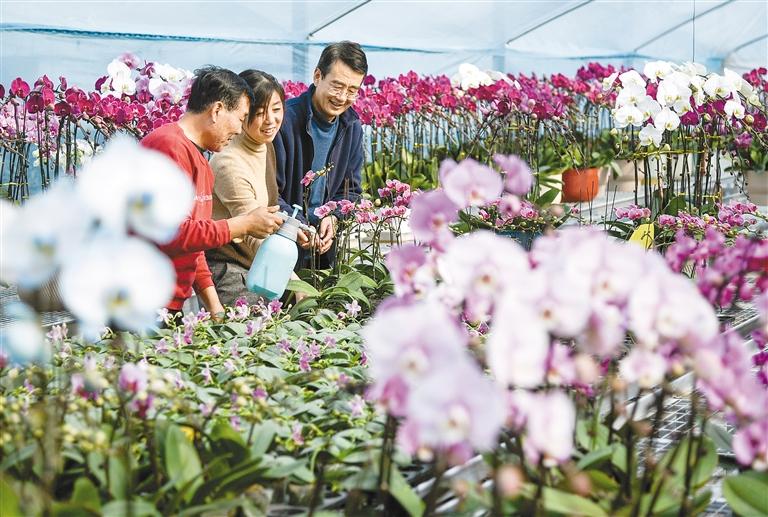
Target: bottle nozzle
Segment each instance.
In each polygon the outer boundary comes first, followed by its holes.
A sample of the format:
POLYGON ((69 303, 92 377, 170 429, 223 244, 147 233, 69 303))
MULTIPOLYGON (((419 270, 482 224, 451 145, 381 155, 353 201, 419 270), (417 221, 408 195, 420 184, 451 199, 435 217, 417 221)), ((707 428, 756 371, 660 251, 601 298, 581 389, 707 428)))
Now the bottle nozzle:
POLYGON ((294 211, 291 217, 296 218, 297 213, 302 210, 302 207, 300 205, 296 204, 295 204, 291 206, 295 207, 294 208, 294 211))

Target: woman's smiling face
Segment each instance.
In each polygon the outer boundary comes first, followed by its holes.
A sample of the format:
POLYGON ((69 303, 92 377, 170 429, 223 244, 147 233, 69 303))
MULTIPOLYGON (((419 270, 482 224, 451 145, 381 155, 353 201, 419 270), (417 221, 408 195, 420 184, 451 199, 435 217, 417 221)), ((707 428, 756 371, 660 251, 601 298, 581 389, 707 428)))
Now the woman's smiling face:
POLYGON ((273 141, 279 130, 284 116, 284 105, 277 91, 273 91, 268 104, 257 109, 253 119, 250 123, 246 122, 245 130, 249 137, 261 145, 273 141))

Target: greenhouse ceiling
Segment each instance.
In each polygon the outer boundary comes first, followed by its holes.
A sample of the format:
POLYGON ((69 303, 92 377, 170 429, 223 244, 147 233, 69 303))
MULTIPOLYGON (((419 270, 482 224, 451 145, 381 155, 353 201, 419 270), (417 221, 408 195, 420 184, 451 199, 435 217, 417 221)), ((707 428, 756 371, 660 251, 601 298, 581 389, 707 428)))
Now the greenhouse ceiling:
POLYGON ((93 1, 1 1, 0 6, 0 83, 7 83, 18 75, 27 78, 64 75, 75 84, 88 85, 105 72, 107 64, 116 56, 128 50, 144 58, 190 69, 209 62, 234 69, 257 68, 266 69, 281 79, 307 80, 324 44, 346 38, 363 44, 368 53, 371 73, 375 76, 394 75, 412 70, 425 74, 454 73, 461 62, 471 62, 482 68, 512 72, 569 73, 588 61, 637 66, 648 60, 697 61, 716 71, 726 67, 742 72, 768 63, 768 2, 764 0, 696 0, 656 1, 560 0, 516 1, 407 1, 389 0, 257 2, 93 1))

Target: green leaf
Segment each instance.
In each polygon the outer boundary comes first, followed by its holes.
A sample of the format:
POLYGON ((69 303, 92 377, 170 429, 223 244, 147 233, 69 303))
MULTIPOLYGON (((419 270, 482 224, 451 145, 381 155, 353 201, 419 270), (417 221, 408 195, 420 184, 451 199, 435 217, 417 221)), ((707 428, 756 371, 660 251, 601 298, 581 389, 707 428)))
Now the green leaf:
POLYGON ((671 199, 662 212, 665 214, 677 216, 680 210, 685 210, 686 204, 685 196, 686 195, 682 194, 671 199))
POLYGON ((161 517, 161 515, 152 504, 144 500, 136 498, 132 502, 130 512, 127 506, 127 501, 123 500, 118 500, 112 501, 104 506, 102 510, 102 517, 161 517))
POLYGON ((397 467, 393 465, 391 473, 389 491, 391 495, 395 498, 412 517, 421 517, 425 509, 425 504, 406 481, 397 467))
POLYGON ((229 455, 230 464, 238 463, 249 457, 249 451, 241 435, 234 430, 228 422, 220 420, 216 422, 210 434, 212 442, 212 448, 215 454, 224 454, 229 455))
POLYGON ((602 462, 611 458, 614 452, 613 446, 606 446, 592 451, 585 455, 578 461, 577 466, 580 470, 586 469, 598 463, 602 462))
POLYGON ((260 459, 252 459, 241 463, 231 468, 225 473, 210 479, 201 485, 196 492, 193 499, 193 504, 202 504, 208 496, 225 493, 228 491, 236 491, 241 490, 258 482, 262 479, 261 475, 264 469, 260 459))
POLYGON ((268 420, 256 426, 253 433, 254 439, 253 443, 251 446, 251 451, 255 458, 259 458, 265 454, 271 445, 278 430, 278 426, 274 421, 268 420))
POLYGON ((732 440, 733 436, 732 433, 727 430, 724 425, 717 422, 709 421, 706 427, 706 433, 713 441, 716 447, 732 453, 732 440))
POLYGON ((543 498, 544 508, 553 512, 571 516, 583 516, 594 517, 607 516, 607 514, 602 508, 592 501, 583 497, 551 488, 545 487, 543 491, 543 498))
POLYGON ((169 477, 177 489, 181 489, 186 484, 192 482, 190 486, 191 489, 185 499, 190 498, 194 490, 201 482, 202 468, 198 453, 188 438, 177 425, 172 425, 169 428, 165 438, 165 464, 169 477))
MULTIPOLYGON (((696 457, 695 452, 696 445, 694 440, 694 449, 690 456, 690 466, 693 470, 691 481, 691 485, 695 487, 703 486, 709 480, 717 465, 718 459, 716 449, 712 440, 707 437, 703 437, 701 447, 699 451, 699 457, 696 457)), ((680 449, 674 458, 674 462, 670 464, 670 458, 674 452, 674 448, 667 452, 661 461, 661 465, 668 466, 673 472, 673 481, 678 484, 682 484, 685 477, 688 448, 691 442, 689 438, 685 437, 679 444, 680 449)))
POLYGON ((727 477, 724 482, 723 489, 723 493, 730 507, 737 513, 744 516, 764 516, 768 515, 768 473, 759 473, 755 471, 749 471, 736 476, 727 477))
POLYGON ((363 286, 370 289, 375 289, 377 286, 376 282, 369 277, 357 271, 351 271, 340 277, 335 287, 343 289, 358 298, 367 299, 362 291, 363 286))
POLYGON ((593 426, 593 421, 582 420, 577 421, 576 432, 577 441, 580 447, 587 450, 594 450, 597 448, 608 445, 608 429, 603 423, 598 423, 593 426))
POLYGON ((296 473, 301 469, 306 467, 306 461, 285 456, 280 456, 274 460, 273 465, 268 468, 264 475, 265 478, 272 479, 279 479, 287 477, 296 473))
POLYGON ((592 469, 584 472, 589 476, 594 492, 608 492, 613 494, 618 490, 620 486, 618 482, 602 471, 592 469))
POLYGON ((4 517, 21 517, 22 515, 19 508, 19 501, 16 493, 6 480, 5 476, 0 475, 0 514, 4 517))
POLYGON ((293 279, 289 281, 287 285, 286 290, 298 293, 302 293, 311 296, 319 297, 321 293, 309 283, 302 280, 293 279))
POLYGON ((98 513, 101 509, 101 502, 98 490, 88 477, 80 477, 75 482, 73 493, 70 502, 81 506, 90 510, 94 510, 98 513))
POLYGON ((109 490, 114 499, 124 499, 126 495, 128 470, 125 465, 124 458, 115 456, 110 456, 108 460, 109 490))
POLYGON ((543 194, 536 200, 535 204, 540 207, 545 207, 548 205, 550 205, 561 191, 558 189, 552 188, 543 194))
POLYGON ((101 513, 99 512, 84 508, 78 505, 70 503, 53 502, 52 513, 53 517, 100 517, 101 513))
POLYGON ((611 458, 612 464, 622 472, 626 472, 627 467, 626 460, 627 451, 625 446, 620 444, 613 444, 613 454, 611 458))
MULTIPOLYGON (((194 506, 186 508, 179 513, 177 517, 195 517, 203 515, 230 515, 231 513, 227 511, 239 508, 248 502, 246 498, 237 498, 235 499, 220 499, 208 504, 194 506)), ((316 513, 315 515, 320 515, 316 513)))
POLYGON ((13 450, 0 464, 0 471, 6 471, 11 467, 30 458, 37 449, 37 443, 33 443, 28 445, 27 445, 18 450, 13 450))

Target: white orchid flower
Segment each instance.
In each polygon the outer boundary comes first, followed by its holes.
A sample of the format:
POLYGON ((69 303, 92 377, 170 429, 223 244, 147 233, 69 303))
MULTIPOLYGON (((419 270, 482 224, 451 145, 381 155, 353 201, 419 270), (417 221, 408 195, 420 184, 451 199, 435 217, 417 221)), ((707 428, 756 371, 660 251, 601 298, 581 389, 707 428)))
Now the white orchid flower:
POLYGON ((677 66, 678 70, 690 76, 704 76, 706 73, 706 67, 701 64, 693 62, 685 62, 677 66))
POLYGON ((17 273, 10 268, 9 256, 10 252, 9 246, 8 237, 13 228, 18 224, 21 209, 15 205, 4 199, 0 199, 0 281, 7 283, 15 283, 17 273))
POLYGON ((689 89, 690 85, 694 78, 685 73, 678 71, 673 71, 664 79, 676 83, 681 90, 689 89))
POLYGON ((619 108, 614 111, 613 116, 616 123, 616 127, 620 129, 630 125, 639 126, 646 120, 643 116, 643 112, 635 106, 627 105, 619 108))
POLYGON ((645 87, 633 86, 622 88, 616 98, 616 106, 617 108, 628 105, 637 105, 640 101, 646 97, 646 92, 645 87))
POLYGON ((630 70, 619 75, 619 79, 621 83, 624 88, 635 86, 634 87, 645 89, 646 85, 645 79, 635 70, 630 70))
POLYGON ((183 93, 183 88, 181 87, 181 83, 173 82, 166 82, 159 78, 153 78, 149 80, 148 89, 155 99, 160 99, 167 96, 173 103, 177 103, 181 100, 183 93))
POLYGON ((6 357, 11 364, 23 366, 31 362, 46 362, 50 356, 50 348, 46 343, 36 313, 28 306, 20 302, 13 302, 4 308, 4 314, 10 320, 0 333, 0 354, 6 357))
POLYGON ((690 76, 690 84, 691 96, 693 97, 695 106, 699 106, 706 101, 706 96, 703 87, 706 78, 701 76, 690 76))
POLYGON ((649 118, 653 118, 662 110, 661 105, 652 97, 647 95, 637 103, 637 107, 643 112, 644 120, 646 120, 649 118))
POLYGON ((679 116, 667 107, 661 110, 654 118, 654 126, 661 131, 667 130, 668 131, 672 131, 678 128, 680 124, 680 120, 679 116))
POLYGON ((717 74, 711 74, 706 80, 703 85, 703 89, 708 96, 714 98, 719 97, 723 98, 727 96, 732 92, 729 83, 725 79, 725 78, 717 74))
POLYGON ((107 70, 109 76, 113 79, 131 79, 131 70, 126 64, 119 60, 115 59, 108 65, 107 70))
POLYGON ((743 119, 745 115, 745 110, 743 105, 739 101, 735 100, 728 100, 725 104, 724 110, 726 114, 729 118, 734 117, 738 119, 743 119))
POLYGON ((663 131, 658 129, 652 125, 648 123, 639 133, 639 142, 641 146, 648 146, 652 144, 659 148, 662 139, 663 131))
POLYGON ((93 221, 92 216, 84 205, 78 201, 73 187, 67 179, 61 179, 45 192, 32 197, 21 209, 13 210, 3 204, 3 219, 8 215, 11 221, 3 221, 2 234, 2 246, 0 246, 0 276, 4 282, 15 284, 24 289, 35 289, 50 279, 65 259, 76 251, 86 239, 93 221))
POLYGON ((187 77, 188 72, 185 70, 176 68, 170 65, 166 64, 155 63, 153 68, 155 75, 161 77, 163 80, 171 82, 177 82, 187 77))
POLYGON ((725 67, 724 72, 725 81, 730 85, 734 100, 738 99, 738 95, 741 94, 744 98, 748 99, 754 94, 754 90, 748 81, 744 80, 741 75, 725 67))
POLYGON ((602 89, 605 91, 610 90, 613 86, 613 84, 618 76, 618 72, 614 72, 609 76, 608 77, 603 79, 602 84, 602 89))
POLYGON ((682 86, 679 82, 668 79, 660 81, 656 96, 656 98, 661 106, 670 106, 682 99, 688 99, 690 96, 690 89, 686 86, 682 86))
POLYGON ((128 95, 133 95, 136 91, 136 85, 134 80, 130 76, 126 77, 118 76, 119 77, 112 78, 110 88, 111 86, 111 91, 108 93, 112 93, 115 97, 122 97, 123 94, 128 95))
POLYGON ((738 91, 742 88, 742 84, 746 82, 739 74, 725 67, 723 76, 732 91, 738 91))
POLYGON ((672 109, 677 113, 681 115, 686 113, 692 110, 689 98, 684 98, 686 99, 681 99, 677 101, 673 104, 672 109))
POLYGON ((643 71, 644 75, 652 82, 655 83, 659 80, 663 79, 674 71, 672 63, 664 61, 653 61, 645 64, 643 71))
POLYGON ((161 244, 167 242, 175 236, 179 225, 191 211, 194 192, 190 181, 174 162, 162 154, 142 147, 132 139, 116 137, 111 140, 102 153, 90 161, 79 175, 77 190, 82 203, 88 206, 100 220, 103 229, 118 235, 124 234, 130 229, 138 234, 161 244))
POLYGON ((169 259, 153 245, 136 237, 99 236, 81 248, 62 268, 60 279, 60 290, 62 298, 68 308, 80 321, 87 337, 97 336, 101 328, 108 325, 117 325, 120 329, 136 331, 145 330, 154 324, 158 309, 166 305, 172 296, 175 283, 175 272, 169 259))
POLYGON ((494 70, 487 70, 486 73, 490 78, 493 82, 504 81, 512 85, 512 81, 508 75, 502 72, 494 70))

